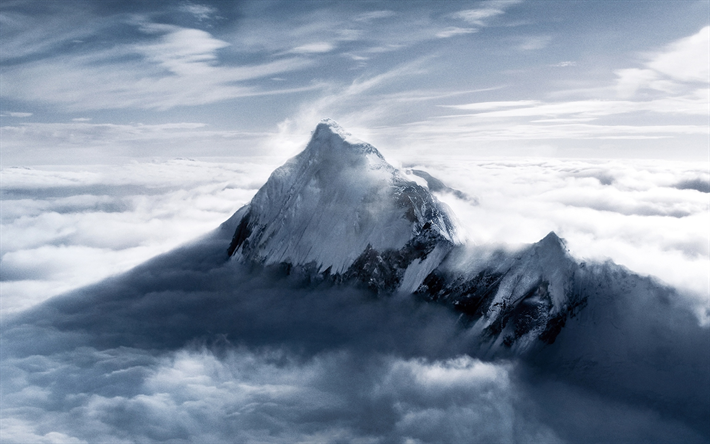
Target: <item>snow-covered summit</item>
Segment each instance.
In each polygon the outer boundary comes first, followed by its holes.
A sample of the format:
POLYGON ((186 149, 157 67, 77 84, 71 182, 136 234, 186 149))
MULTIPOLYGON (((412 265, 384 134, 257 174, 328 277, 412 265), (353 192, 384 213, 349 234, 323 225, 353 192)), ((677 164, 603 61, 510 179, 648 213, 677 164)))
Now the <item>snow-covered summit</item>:
POLYGON ((240 220, 229 249, 229 254, 239 258, 265 264, 286 263, 293 265, 314 267, 319 273, 325 272, 358 279, 379 289, 416 288, 424 277, 437 266, 456 241, 454 227, 445 209, 426 189, 407 179, 405 175, 388 163, 375 147, 353 137, 332 120, 326 119, 317 126, 306 149, 274 171, 267 182, 257 193, 250 203, 235 215, 240 220))
MULTIPOLYGON (((336 146, 339 145, 337 141, 345 141, 348 147, 356 149, 362 149, 366 151, 372 150, 379 155, 379 152, 372 146, 355 137, 338 124, 337 122, 329 118, 325 118, 320 121, 313 133, 312 138, 320 140, 332 139, 336 139, 336 146)), ((322 146, 324 144, 309 144, 308 147, 311 148, 322 146)))

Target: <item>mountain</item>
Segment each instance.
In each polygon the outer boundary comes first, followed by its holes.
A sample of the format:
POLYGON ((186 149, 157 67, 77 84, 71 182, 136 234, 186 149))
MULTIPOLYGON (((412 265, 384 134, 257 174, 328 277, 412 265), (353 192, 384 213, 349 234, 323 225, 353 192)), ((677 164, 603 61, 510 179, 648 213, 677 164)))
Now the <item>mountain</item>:
POLYGON ((238 211, 230 220, 235 229, 227 252, 234 260, 265 265, 281 264, 304 273, 328 278, 337 282, 355 282, 379 293, 414 293, 427 301, 443 303, 464 314, 492 348, 526 350, 538 340, 553 342, 565 320, 583 302, 572 292, 577 264, 566 251, 563 241, 553 233, 516 255, 499 252, 479 266, 472 266, 470 256, 479 252, 457 242, 456 230, 447 209, 429 191, 451 190, 439 180, 421 170, 410 170, 427 181, 428 188, 419 185, 387 162, 375 147, 354 138, 334 121, 326 119, 317 126, 305 150, 274 171, 249 204, 238 211))
POLYGON ((538 242, 515 251, 464 245, 458 240, 452 214, 430 192, 457 192, 426 172, 412 169, 406 172, 424 179, 427 186, 421 186, 388 163, 375 147, 353 137, 334 121, 325 118, 316 128, 306 148, 275 171, 249 204, 239 210, 222 226, 221 231, 232 235, 229 244, 224 246, 231 261, 269 267, 281 267, 288 273, 306 276, 313 281, 329 281, 335 284, 354 284, 380 294, 414 294, 417 299, 446 306, 458 313, 472 336, 477 338, 479 356, 530 355, 555 342, 567 324, 575 319, 589 304, 605 297, 620 298, 621 294, 639 288, 642 293, 673 294, 673 289, 626 271, 620 272, 615 264, 591 264, 580 261, 570 255, 563 240, 552 232, 538 242), (624 285, 607 282, 608 276, 624 276, 624 285))
POLYGON ((333 121, 326 119, 317 126, 305 150, 274 171, 266 183, 247 206, 239 210, 233 217, 238 223, 227 253, 238 260, 270 265, 280 263, 332 276, 340 280, 358 281, 377 291, 414 291, 457 243, 455 229, 446 209, 425 188, 410 180, 400 171, 388 164, 375 147, 354 138, 333 121))
POLYGON ((415 293, 427 301, 443 303, 462 313, 470 321, 472 330, 480 334, 483 344, 494 350, 509 348, 522 353, 536 344, 538 340, 543 343, 553 343, 569 316, 573 316, 586 301, 577 289, 576 278, 582 266, 570 256, 563 241, 552 231, 540 241, 519 251, 512 253, 501 250, 486 253, 474 248, 460 248, 450 254, 443 263, 428 275, 415 293))
POLYGON ((0 363, 10 432, 22 420, 36 428, 36 434, 10 436, 10 442, 95 441, 96 430, 108 430, 120 439, 141 442, 185 442, 191 432, 184 423, 204 425, 208 438, 192 440, 213 443, 216 429, 231 443, 250 417, 261 441, 294 442, 278 434, 290 428, 294 417, 307 425, 309 431, 336 430, 336 435, 309 435, 304 441, 358 441, 341 432, 361 423, 367 442, 400 442, 415 439, 401 427, 441 422, 444 431, 466 423, 472 427, 448 440, 426 431, 432 442, 470 442, 471 430, 486 429, 489 419, 480 412, 503 412, 502 432, 484 433, 478 441, 708 443, 710 438, 710 334, 683 295, 651 277, 642 277, 612 262, 584 262, 570 255, 562 239, 552 232, 538 242, 515 249, 461 244, 448 209, 429 193, 456 193, 436 178, 417 169, 418 185, 386 162, 374 147, 354 139, 331 120, 320 123, 306 149, 274 172, 250 202, 210 234, 150 260, 125 273, 48 300, 0 322, 0 363), (528 432, 527 417, 540 418, 540 425, 560 436, 528 432), (67 419, 66 435, 49 432, 55 413, 67 419), (267 437, 263 424, 274 424, 267 437))

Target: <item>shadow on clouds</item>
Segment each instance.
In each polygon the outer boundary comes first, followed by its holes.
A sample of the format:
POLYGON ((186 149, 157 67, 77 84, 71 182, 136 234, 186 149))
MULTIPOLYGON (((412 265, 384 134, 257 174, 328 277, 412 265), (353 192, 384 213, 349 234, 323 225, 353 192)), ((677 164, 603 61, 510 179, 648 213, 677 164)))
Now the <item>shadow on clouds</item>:
POLYGON ((684 190, 688 189, 690 190, 694 190, 705 193, 710 193, 710 181, 706 179, 702 178, 691 179, 682 181, 678 183, 675 187, 679 189, 684 190))

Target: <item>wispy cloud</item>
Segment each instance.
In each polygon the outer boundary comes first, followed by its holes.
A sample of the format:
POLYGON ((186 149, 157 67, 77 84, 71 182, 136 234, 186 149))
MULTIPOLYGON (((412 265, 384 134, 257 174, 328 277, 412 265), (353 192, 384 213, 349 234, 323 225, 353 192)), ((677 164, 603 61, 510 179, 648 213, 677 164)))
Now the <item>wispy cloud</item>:
POLYGON ((200 122, 181 122, 150 125, 138 124, 115 124, 91 123, 84 118, 65 123, 22 123, 2 126, 4 165, 63 164, 70 162, 85 163, 99 162, 104 163, 119 162, 127 157, 171 158, 177 156, 196 157, 269 155, 267 149, 255 150, 255 142, 270 135, 266 132, 229 130, 218 130, 200 122))
MULTIPOLYGON (((467 138, 478 141, 549 140, 579 141, 584 140, 681 140, 691 136, 696 144, 708 135, 707 123, 702 120, 708 116, 709 91, 707 85, 709 26, 696 34, 673 43, 651 54, 645 68, 632 68, 616 71, 618 81, 610 79, 607 88, 597 88, 590 91, 568 91, 566 95, 559 91, 551 96, 559 100, 531 100, 485 101, 472 103, 439 105, 439 108, 461 111, 460 113, 438 116, 407 125, 407 130, 422 132, 432 144, 438 132, 442 139, 447 132, 462 143, 467 138), (641 88, 654 89, 658 94, 641 96, 633 95, 641 88), (610 118, 623 116, 624 122, 610 118), (617 98, 615 91, 620 92, 624 99, 617 98), (595 99, 579 98, 585 96, 599 97, 595 99)), ((563 62, 556 65, 562 67, 573 66, 575 62, 563 62)))
POLYGON ((288 52, 299 54, 311 54, 326 53, 331 51, 336 48, 332 43, 324 42, 316 42, 303 45, 296 47, 288 52))
POLYGON ((453 18, 457 18, 478 26, 486 26, 490 20, 505 13, 507 8, 522 2, 522 0, 491 0, 482 2, 479 8, 462 10, 451 15, 453 18))
POLYGON ((265 78, 311 66, 314 61, 297 57, 284 58, 251 65, 233 66, 220 63, 217 51, 230 45, 226 42, 215 38, 205 31, 174 26, 148 23, 139 26, 144 32, 157 35, 152 42, 129 45, 119 45, 108 50, 87 55, 66 55, 10 68, 3 73, 3 95, 14 100, 24 100, 61 106, 70 110, 112 109, 129 107, 167 109, 178 106, 212 103, 232 98, 266 94, 289 93, 315 87, 311 85, 289 89, 264 89, 239 83, 249 80, 265 78), (35 79, 32 83, 25 82, 27 78, 35 79))
POLYGON ((587 100, 552 103, 527 100, 523 101, 491 102, 474 103, 461 105, 442 105, 442 107, 463 110, 482 111, 470 116, 483 117, 517 117, 546 116, 553 117, 573 115, 580 117, 598 117, 645 111, 655 112, 665 114, 706 115, 708 95, 704 90, 698 90, 695 94, 690 96, 642 101, 596 100, 587 100))
POLYGON ((217 11, 216 9, 210 6, 202 4, 198 4, 189 2, 184 2, 177 8, 181 11, 190 14, 194 16, 200 20, 205 20, 209 18, 214 15, 217 11))
POLYGON ((530 36, 522 38, 522 42, 517 45, 517 49, 524 51, 530 51, 542 49, 548 46, 551 41, 552 41, 552 37, 548 36, 530 36))
POLYGON ((34 114, 33 113, 23 112, 8 112, 0 114, 1 117, 8 117, 23 118, 30 117, 34 114))
POLYGON ((477 32, 477 29, 473 28, 449 27, 437 33, 436 36, 440 38, 447 38, 459 35, 468 34, 472 33, 477 32))
POLYGON ((89 38, 106 25, 105 21, 91 15, 88 11, 80 9, 72 10, 69 4, 58 2, 47 3, 47 10, 37 12, 32 14, 13 11, 10 3, 7 9, 0 14, 0 25, 2 29, 2 50, 0 54, 0 61, 7 62, 17 61, 40 54, 47 54, 69 44, 80 45, 83 40, 89 38))
POLYGON ((618 77, 617 84, 618 94, 623 97, 631 97, 639 90, 648 89, 671 93, 677 93, 689 87, 710 82, 710 26, 706 26, 697 33, 691 36, 672 43, 661 50, 647 55, 647 61, 644 68, 629 68, 616 71, 618 77))
POLYGON ((388 18, 396 15, 395 11, 385 10, 380 10, 378 11, 373 11, 362 13, 358 15, 353 19, 356 21, 368 22, 370 21, 379 19, 388 18))

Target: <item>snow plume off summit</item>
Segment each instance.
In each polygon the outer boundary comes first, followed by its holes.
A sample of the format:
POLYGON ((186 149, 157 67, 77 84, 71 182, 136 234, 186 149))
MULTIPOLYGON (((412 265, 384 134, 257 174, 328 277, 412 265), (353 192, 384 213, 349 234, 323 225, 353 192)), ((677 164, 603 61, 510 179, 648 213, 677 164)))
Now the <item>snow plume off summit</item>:
MULTIPOLYGON (((353 138, 334 122, 327 119, 318 125, 306 149, 275 171, 253 199, 209 235, 149 261, 128 272, 50 300, 2 321, 3 442, 379 442, 656 442, 701 443, 710 441, 710 337, 675 289, 614 264, 586 262, 572 256, 556 233, 516 250, 467 245, 460 240, 450 211, 430 190, 387 163, 375 147, 353 138)), ((420 170, 417 175, 445 190, 441 181, 420 170)))

